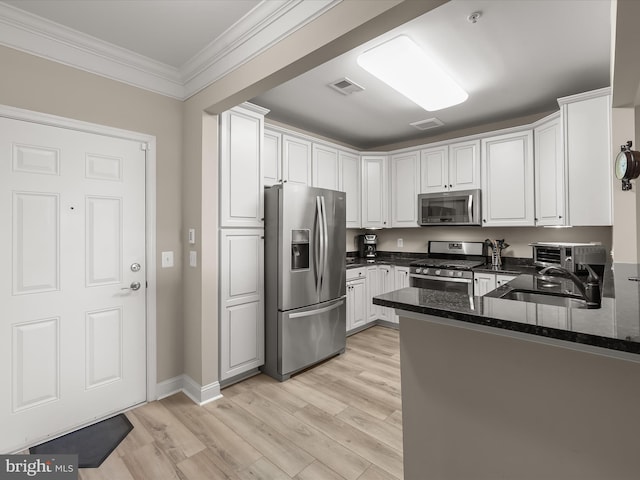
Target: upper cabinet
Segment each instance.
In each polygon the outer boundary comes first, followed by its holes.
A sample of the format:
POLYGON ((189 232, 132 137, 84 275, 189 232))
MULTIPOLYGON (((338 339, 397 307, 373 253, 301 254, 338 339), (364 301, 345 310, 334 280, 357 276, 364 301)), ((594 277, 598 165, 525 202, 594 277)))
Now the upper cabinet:
POLYGON ((535 205, 535 225, 540 226, 560 226, 566 224, 565 200, 565 163, 562 138, 562 127, 559 112, 542 120, 534 129, 535 205))
POLYGON ((448 184, 449 190, 460 190, 475 189, 480 187, 480 141, 476 140, 468 141, 451 144, 449 147, 449 180, 448 184))
POLYGON ((611 130, 611 97, 609 88, 559 99, 563 124, 567 174, 568 224, 575 226, 587 226, 612 225, 611 130))
POLYGON ((263 160, 263 172, 264 186, 269 187, 282 181, 282 134, 265 128, 264 133, 263 160))
POLYGON ((312 146, 311 141, 285 134, 282 137, 282 157, 283 181, 307 185, 312 185, 312 146))
POLYGON ((339 177, 339 185, 338 190, 346 192, 346 224, 347 228, 361 228, 361 165, 359 155, 342 151, 338 151, 339 177))
POLYGON ((417 197, 420 187, 420 152, 414 151, 391 156, 391 227, 418 227, 417 220, 417 197))
POLYGON ((220 227, 263 227, 263 187, 262 156, 264 128, 264 114, 268 111, 247 103, 220 114, 220 227))
POLYGON ((483 226, 534 226, 534 178, 533 155, 533 130, 526 130, 521 132, 509 133, 486 138, 482 140, 482 196, 483 226))
POLYGON ((339 168, 338 149, 324 145, 314 143, 312 147, 312 185, 315 187, 338 190, 339 186, 339 168))
POLYGON ((362 166, 362 228, 384 228, 388 227, 388 178, 387 167, 388 157, 384 155, 366 155, 361 158, 362 166))
POLYGON ((434 147, 422 150, 420 164, 420 193, 427 193, 474 189, 480 188, 480 140, 472 140, 434 147))

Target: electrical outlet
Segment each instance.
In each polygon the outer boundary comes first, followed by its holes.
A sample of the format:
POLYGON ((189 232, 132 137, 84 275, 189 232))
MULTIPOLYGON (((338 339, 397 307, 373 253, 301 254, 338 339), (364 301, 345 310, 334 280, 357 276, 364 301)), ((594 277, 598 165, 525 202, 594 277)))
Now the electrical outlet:
POLYGON ((190 267, 196 267, 197 265, 197 252, 195 251, 190 251, 189 254, 189 263, 190 267))
POLYGON ((404 245, 403 240, 402 238, 398 238, 397 241, 397 247, 399 248, 403 248, 404 245))
POLYGON ((195 233, 195 229, 191 228, 188 231, 188 240, 189 244, 195 244, 196 242, 195 233))

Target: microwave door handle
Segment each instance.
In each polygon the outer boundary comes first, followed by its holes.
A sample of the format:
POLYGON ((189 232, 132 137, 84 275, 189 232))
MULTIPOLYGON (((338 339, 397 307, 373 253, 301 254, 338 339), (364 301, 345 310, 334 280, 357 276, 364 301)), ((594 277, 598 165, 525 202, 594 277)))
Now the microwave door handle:
POLYGON ((474 218, 473 217, 473 195, 470 194, 468 197, 468 216, 469 222, 473 222, 474 218))

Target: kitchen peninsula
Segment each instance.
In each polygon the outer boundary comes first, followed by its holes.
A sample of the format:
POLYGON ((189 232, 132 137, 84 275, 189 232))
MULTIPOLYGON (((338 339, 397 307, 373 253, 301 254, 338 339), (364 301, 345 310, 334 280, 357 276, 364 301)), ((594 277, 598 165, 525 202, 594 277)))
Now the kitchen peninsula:
MULTIPOLYGON (((637 452, 637 433, 640 429, 640 417, 636 414, 640 403, 640 328, 637 300, 617 300, 609 283, 600 309, 570 308, 488 297, 472 297, 459 293, 406 288, 375 297, 374 304, 394 308, 400 319, 400 334, 405 478, 430 478, 446 480, 542 479, 547 480, 630 480, 638 477, 637 452)), ((526 282, 531 275, 521 275, 517 281, 526 282)), ((513 287, 507 283, 496 296, 513 287)))

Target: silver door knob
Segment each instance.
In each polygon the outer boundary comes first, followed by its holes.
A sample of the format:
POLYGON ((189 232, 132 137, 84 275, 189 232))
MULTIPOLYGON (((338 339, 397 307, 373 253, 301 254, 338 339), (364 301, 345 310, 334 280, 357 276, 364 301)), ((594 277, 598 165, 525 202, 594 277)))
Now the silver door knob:
POLYGON ((136 291, 140 289, 141 285, 141 283, 139 282, 132 282, 129 287, 125 287, 121 289, 124 290, 131 290, 136 291))

